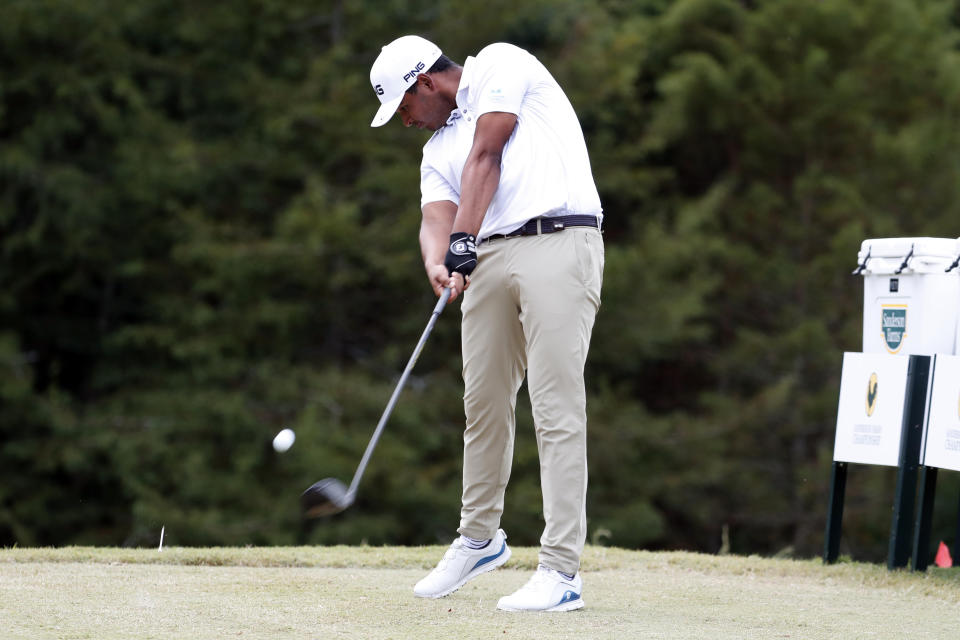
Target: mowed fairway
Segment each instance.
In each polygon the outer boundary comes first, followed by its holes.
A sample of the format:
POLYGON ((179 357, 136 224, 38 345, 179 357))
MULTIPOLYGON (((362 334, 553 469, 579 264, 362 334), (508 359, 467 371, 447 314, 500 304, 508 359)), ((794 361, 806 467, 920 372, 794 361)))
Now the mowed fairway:
POLYGON ((505 568, 480 577, 446 599, 415 599, 410 588, 440 556, 444 548, 301 547, 281 548, 131 550, 85 548, 0 550, 0 637, 73 639, 340 638, 571 638, 957 638, 960 579, 952 570, 933 569, 925 575, 888 571, 882 566, 853 563, 824 567, 820 562, 677 553, 648 553, 589 546, 584 556, 585 610, 559 614, 521 614, 496 611, 497 598, 523 585, 536 563, 535 549, 519 548, 505 568))

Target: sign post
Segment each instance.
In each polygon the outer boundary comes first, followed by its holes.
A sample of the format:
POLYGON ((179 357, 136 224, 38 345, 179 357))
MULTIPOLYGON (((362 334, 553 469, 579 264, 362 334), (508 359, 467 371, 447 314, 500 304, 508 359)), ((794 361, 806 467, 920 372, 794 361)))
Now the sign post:
POLYGON ((827 516, 826 527, 824 557, 824 563, 831 564, 838 560, 841 531, 847 473, 847 462, 833 461, 830 485, 830 503, 827 516))
MULTIPOLYGON (((925 436, 923 441, 921 459, 920 511, 917 516, 913 552, 913 569, 923 571, 927 568, 932 524, 932 517, 938 469, 944 469, 960 471, 960 357, 937 354, 933 359, 927 404, 925 436)), ((955 543, 955 552, 960 550, 960 511, 958 511, 957 536, 955 543)))
POLYGON ((824 552, 824 563, 834 563, 838 557, 844 499, 849 463, 899 467, 891 535, 889 567, 905 566, 909 559, 917 472, 920 452, 930 358, 926 355, 892 358, 884 353, 844 353, 824 552))
POLYGON ((909 366, 907 375, 896 489, 887 565, 889 569, 906 567, 910 559, 911 545, 913 541, 913 519, 917 484, 917 480, 924 429, 924 422, 931 357, 912 355, 909 359, 909 366))

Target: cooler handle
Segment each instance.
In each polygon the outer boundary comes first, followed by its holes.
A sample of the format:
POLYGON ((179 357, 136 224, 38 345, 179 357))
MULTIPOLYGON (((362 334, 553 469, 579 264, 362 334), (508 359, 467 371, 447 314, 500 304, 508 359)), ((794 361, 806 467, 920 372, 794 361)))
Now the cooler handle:
POLYGON ((852 273, 852 275, 859 275, 866 269, 868 261, 870 260, 872 250, 872 246, 868 246, 868 254, 864 257, 863 262, 858 265, 856 269, 852 273))
POLYGON ((907 267, 910 260, 913 256, 914 250, 914 244, 912 244, 909 252, 898 269, 893 273, 900 274, 907 267))
POLYGON ((960 265, 960 255, 957 256, 957 257, 951 265, 945 269, 945 272, 949 272, 956 268, 960 265))

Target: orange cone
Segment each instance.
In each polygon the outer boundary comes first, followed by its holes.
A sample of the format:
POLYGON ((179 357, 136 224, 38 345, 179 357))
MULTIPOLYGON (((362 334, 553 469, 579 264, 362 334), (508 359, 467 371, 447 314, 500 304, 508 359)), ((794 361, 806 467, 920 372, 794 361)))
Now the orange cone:
POLYGON ((951 555, 948 548, 943 541, 941 541, 934 561, 937 567, 948 568, 953 566, 951 555))

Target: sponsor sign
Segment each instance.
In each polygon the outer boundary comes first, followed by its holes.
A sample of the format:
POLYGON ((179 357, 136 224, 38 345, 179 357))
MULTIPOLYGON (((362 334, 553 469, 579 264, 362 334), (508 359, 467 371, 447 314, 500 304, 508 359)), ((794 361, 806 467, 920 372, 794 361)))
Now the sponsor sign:
POLYGON ((838 461, 889 466, 898 466, 907 375, 909 358, 891 358, 886 354, 858 353, 844 353, 835 443, 833 459, 838 461))
POLYGON ((932 379, 929 408, 927 414, 927 424, 924 453, 922 459, 923 465, 960 471, 960 356, 944 355, 937 354, 934 359, 932 367, 932 379))
POLYGON ((886 348, 889 353, 896 353, 900 351, 906 334, 907 322, 907 305, 894 305, 889 304, 881 306, 881 329, 883 336, 883 342, 886 348))

